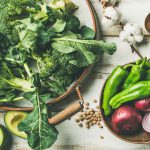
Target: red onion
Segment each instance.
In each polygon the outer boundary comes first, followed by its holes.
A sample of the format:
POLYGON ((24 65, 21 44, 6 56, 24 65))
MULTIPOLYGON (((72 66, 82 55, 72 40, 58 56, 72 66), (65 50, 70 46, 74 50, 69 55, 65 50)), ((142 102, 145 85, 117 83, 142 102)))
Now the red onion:
POLYGON ((137 109, 139 110, 146 111, 150 111, 150 98, 146 98, 146 99, 136 101, 134 104, 137 109))
POLYGON ((146 132, 150 133, 150 112, 146 113, 143 119, 142 124, 143 128, 146 132))
POLYGON ((111 124, 113 129, 118 133, 127 134, 131 134, 137 131, 138 131, 138 130, 141 125, 142 120, 142 116, 140 112, 135 108, 132 106, 125 105, 123 106, 122 106, 118 109, 116 110, 112 116, 111 124))

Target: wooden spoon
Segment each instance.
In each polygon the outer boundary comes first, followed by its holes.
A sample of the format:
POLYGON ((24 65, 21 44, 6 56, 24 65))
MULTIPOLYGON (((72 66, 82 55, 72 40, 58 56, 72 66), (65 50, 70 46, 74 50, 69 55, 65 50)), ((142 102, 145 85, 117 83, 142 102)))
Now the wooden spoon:
POLYGON ((146 30, 150 33, 150 13, 149 13, 145 20, 145 26, 146 30))

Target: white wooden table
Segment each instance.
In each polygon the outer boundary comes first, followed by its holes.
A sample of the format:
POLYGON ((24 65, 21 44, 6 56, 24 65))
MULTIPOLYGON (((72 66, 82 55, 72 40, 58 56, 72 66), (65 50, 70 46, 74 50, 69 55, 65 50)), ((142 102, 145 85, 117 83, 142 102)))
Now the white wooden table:
MULTIPOLYGON (((74 118, 70 119, 72 120, 68 120, 61 124, 57 126, 59 133, 58 139, 55 144, 51 148, 51 150, 150 150, 150 145, 143 145, 131 144, 120 140, 112 135, 106 128, 100 129, 97 127, 93 127, 89 130, 85 129, 86 128, 81 128, 74 122, 74 118), (104 136, 104 139, 101 139, 100 136, 104 136)), ((99 99, 101 87, 107 77, 114 67, 119 64, 124 64, 128 62, 136 60, 139 57, 135 54, 131 53, 130 47, 127 43, 123 43, 117 38, 118 34, 117 30, 113 31, 103 32, 103 36, 105 36, 105 41, 113 41, 117 43, 117 52, 112 56, 105 55, 102 62, 98 64, 95 68, 93 73, 91 74, 87 84, 85 86, 84 91, 84 99, 90 103, 93 99, 99 99), (109 35, 113 35, 115 37, 106 37, 109 35)), ((118 8, 123 17, 123 20, 128 20, 128 22, 136 23, 144 27, 144 20, 146 16, 150 11, 150 0, 122 0, 118 8)), ((12 150, 31 150, 28 146, 27 141, 14 136, 13 145, 12 150)), ((137 46, 143 56, 150 57, 150 38, 146 36, 144 43, 137 46)), ((95 8, 98 14, 99 20, 101 17, 102 10, 100 3, 96 0, 91 0, 91 1, 95 8)), ((63 108, 72 103, 71 102, 77 100, 74 98, 71 100, 65 100, 65 102, 61 102, 58 107, 63 108)), ((0 113, 0 118, 2 119, 4 113, 0 113)), ((145 30, 145 34, 148 35, 148 34, 145 30)))

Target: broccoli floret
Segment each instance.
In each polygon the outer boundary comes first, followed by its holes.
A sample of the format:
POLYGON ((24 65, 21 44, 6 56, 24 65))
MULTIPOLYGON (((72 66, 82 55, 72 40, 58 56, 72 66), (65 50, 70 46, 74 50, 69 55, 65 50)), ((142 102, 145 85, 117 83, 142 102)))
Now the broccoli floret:
POLYGON ((9 41, 12 45, 17 43, 18 39, 18 35, 16 31, 13 26, 14 24, 14 20, 19 19, 19 18, 21 15, 22 14, 30 14, 30 12, 34 12, 35 8, 34 7, 36 4, 34 0, 1 0, 0 3, 0 33, 6 36, 9 40, 9 41))
POLYGON ((78 73, 79 68, 72 64, 70 64, 70 61, 75 59, 76 55, 75 53, 66 54, 56 51, 58 50, 53 50, 52 53, 53 57, 57 59, 58 58, 59 58, 58 60, 60 68, 58 71, 58 74, 61 75, 68 75, 73 76, 71 75, 76 75, 77 71, 78 73))
POLYGON ((58 69, 58 60, 54 57, 52 56, 50 52, 47 52, 43 54, 42 57, 34 54, 34 58, 37 62, 38 69, 40 74, 40 77, 45 78, 50 77, 52 73, 58 69))
POLYGON ((60 52, 59 52, 56 50, 52 50, 52 56, 55 58, 60 58, 58 59, 57 59, 59 64, 59 69, 56 70, 53 76, 58 83, 64 88, 65 88, 71 84, 75 79, 80 71, 80 69, 76 66, 72 64, 70 64, 70 61, 75 59, 76 55, 72 53, 68 54, 64 54, 60 52))

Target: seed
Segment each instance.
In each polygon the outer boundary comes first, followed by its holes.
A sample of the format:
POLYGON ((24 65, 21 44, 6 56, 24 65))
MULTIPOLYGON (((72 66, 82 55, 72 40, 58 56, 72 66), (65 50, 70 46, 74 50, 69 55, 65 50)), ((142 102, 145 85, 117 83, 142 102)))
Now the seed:
POLYGON ((83 117, 79 119, 82 121, 85 119, 83 117))
POLYGON ((98 109, 100 109, 99 105, 95 107, 98 109))
POLYGON ((94 124, 96 124, 96 121, 91 122, 94 124))
POLYGON ((99 120, 95 117, 94 120, 95 121, 99 120))
POLYGON ((89 106, 89 102, 85 102, 85 105, 88 106, 89 106))
POLYGON ((82 112, 82 115, 85 115, 86 113, 87 112, 82 112))
POLYGON ((88 111, 86 111, 85 114, 88 115, 88 111))
POLYGON ((75 121, 75 122, 79 123, 77 122, 80 122, 80 120, 76 118, 75 121))
POLYGON ((88 115, 90 119, 92 116, 92 115, 88 115))
POLYGON ((97 125, 100 125, 100 122, 97 122, 97 125))
POLYGON ((103 128, 103 126, 101 125, 99 125, 99 128, 103 128))
POLYGON ((89 129, 91 127, 88 125, 86 125, 86 128, 89 129))
POLYGON ((85 106, 85 109, 88 110, 90 108, 87 106, 85 106))
POLYGON ((92 115, 95 113, 91 112, 89 113, 92 115))
POLYGON ((102 136, 99 137, 102 139, 104 139, 104 137, 102 136))
POLYGON ((87 115, 90 115, 90 111, 87 111, 87 115))
POLYGON ((82 117, 82 113, 78 116, 81 117, 82 117))
POLYGON ((93 124, 95 123, 91 122, 91 126, 95 125, 93 124))
POLYGON ((85 124, 88 125, 89 123, 89 121, 85 121, 85 124))
POLYGON ((92 108, 88 110, 91 112, 94 110, 92 108))
POLYGON ((92 122, 89 122, 89 125, 92 126, 92 122))
POLYGON ((83 127, 83 124, 81 123, 78 124, 80 125, 78 126, 83 127))
POLYGON ((97 100, 95 99, 92 101, 95 103, 97 103, 97 100))
POLYGON ((83 121, 83 117, 79 117, 79 121, 83 121))
POLYGON ((98 117, 98 121, 101 121, 103 119, 99 118, 98 117))
POLYGON ((84 109, 83 109, 79 112, 84 112, 84 109))
POLYGON ((70 120, 71 120, 71 116, 70 118, 67 119, 70 120))

